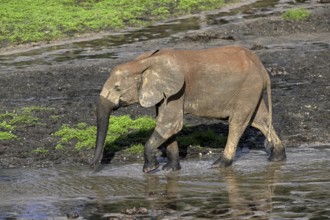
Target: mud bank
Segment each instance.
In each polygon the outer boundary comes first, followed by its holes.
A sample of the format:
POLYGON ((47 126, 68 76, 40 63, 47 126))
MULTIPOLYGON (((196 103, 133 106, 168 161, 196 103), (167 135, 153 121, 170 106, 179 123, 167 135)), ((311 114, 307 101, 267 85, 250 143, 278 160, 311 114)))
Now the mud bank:
MULTIPOLYGON (((141 52, 161 48, 193 49, 214 47, 233 44, 241 45, 253 50, 258 54, 270 73, 272 82, 273 110, 274 127, 287 147, 294 147, 302 145, 329 143, 330 111, 329 97, 330 91, 330 52, 330 5, 310 3, 309 9, 312 13, 311 17, 303 21, 287 21, 277 16, 270 16, 223 24, 213 24, 203 29, 163 38, 111 47, 114 57, 84 60, 74 60, 47 65, 32 65, 20 69, 16 68, 7 72, 2 68, 0 75, 0 113, 10 112, 28 106, 40 106, 52 108, 51 112, 38 113, 43 125, 36 125, 17 127, 15 133, 21 139, 0 142, 0 167, 35 166, 47 166, 57 164, 87 164, 93 154, 93 150, 77 151, 72 147, 59 151, 54 148, 59 138, 51 135, 64 124, 70 124, 74 125, 81 121, 91 125, 95 125, 95 101, 111 68, 118 64, 131 59, 141 52), (36 152, 35 149, 45 149, 45 152, 36 152)), ((247 145, 252 148, 262 146, 262 137, 259 132, 249 128, 240 146, 247 145)), ((226 126, 219 121, 187 116, 186 123, 196 125, 203 124, 212 125, 219 133, 223 133, 226 126)), ((119 109, 115 114, 120 115, 129 114, 133 116, 144 115, 154 115, 154 109, 146 109, 136 105, 119 109)))

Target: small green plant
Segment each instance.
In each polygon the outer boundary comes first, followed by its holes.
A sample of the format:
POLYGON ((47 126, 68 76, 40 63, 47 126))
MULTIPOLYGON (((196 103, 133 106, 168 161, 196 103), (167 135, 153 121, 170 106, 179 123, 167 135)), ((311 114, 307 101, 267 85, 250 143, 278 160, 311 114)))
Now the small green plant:
POLYGON ((9 125, 7 121, 2 121, 0 124, 0 129, 9 130, 11 131, 14 130, 14 126, 10 124, 9 125))
POLYGON ((282 17, 287 20, 296 20, 296 21, 305 19, 309 17, 310 17, 311 14, 307 9, 303 8, 293 8, 288 10, 282 14, 282 17))
POLYGON ((125 148, 125 152, 126 152, 131 155, 141 155, 143 153, 144 149, 144 148, 143 144, 139 143, 140 144, 135 144, 126 149, 125 148))
POLYGON ((6 131, 0 131, 0 141, 6 140, 10 140, 17 139, 18 137, 10 132, 6 131))
POLYGON ((43 154, 44 153, 48 153, 48 150, 43 148, 39 148, 35 149, 31 152, 35 153, 39 153, 43 154))
POLYGON ((10 140, 17 139, 17 136, 13 134, 12 133, 13 129, 14 131, 14 126, 9 124, 5 121, 2 121, 0 124, 0 141, 3 140, 10 140))

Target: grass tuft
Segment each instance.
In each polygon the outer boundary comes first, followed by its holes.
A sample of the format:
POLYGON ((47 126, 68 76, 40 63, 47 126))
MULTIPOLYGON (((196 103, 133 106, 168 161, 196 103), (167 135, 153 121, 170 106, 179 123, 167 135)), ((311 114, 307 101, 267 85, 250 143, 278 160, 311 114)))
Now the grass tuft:
POLYGON ((14 134, 17 126, 26 127, 26 126, 43 125, 40 121, 35 115, 36 113, 46 111, 50 111, 54 109, 44 107, 36 106, 28 106, 30 107, 25 107, 16 111, 3 113, 4 114, 0 114, 0 140, 9 140, 18 139, 18 137, 14 134))
POLYGON ((37 106, 28 106, 30 107, 25 107, 16 111, 11 112, 7 112, 3 114, 0 114, 0 120, 2 120, 1 124, 0 125, 4 126, 5 123, 7 126, 11 126, 12 130, 15 129, 15 126, 18 125, 30 126, 35 125, 40 125, 41 123, 39 119, 40 118, 35 117, 35 113, 45 111, 51 111, 54 109, 50 108, 43 107, 37 106))
POLYGON ((282 18, 284 18, 286 20, 294 20, 298 21, 299 20, 303 20, 309 17, 310 17, 311 14, 307 9, 303 8, 293 8, 288 10, 282 14, 282 18))
POLYGON ((10 132, 6 131, 0 131, 0 141, 9 140, 13 140, 18 138, 18 137, 10 132))
POLYGON ((132 145, 128 148, 124 150, 124 151, 130 155, 141 155, 143 153, 144 149, 144 145, 140 143, 138 144, 134 144, 132 145))

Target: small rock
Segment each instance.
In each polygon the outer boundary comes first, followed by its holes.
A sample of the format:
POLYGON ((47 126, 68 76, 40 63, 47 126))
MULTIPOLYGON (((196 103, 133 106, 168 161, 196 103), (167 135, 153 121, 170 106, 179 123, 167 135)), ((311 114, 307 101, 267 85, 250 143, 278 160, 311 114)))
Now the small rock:
POLYGON ((138 210, 138 214, 148 214, 148 209, 144 207, 140 207, 138 210))
POLYGON ((222 37, 222 39, 227 40, 235 41, 238 39, 231 35, 227 35, 229 36, 222 37))
POLYGON ((69 213, 67 213, 67 218, 70 219, 74 219, 79 218, 79 216, 78 212, 74 211, 73 211, 69 213))
POLYGON ((275 75, 286 75, 288 74, 285 69, 284 67, 268 67, 265 69, 269 72, 268 73, 274 76, 275 75))
POLYGON ((259 44, 255 44, 249 49, 254 50, 258 50, 265 49, 269 49, 267 47, 259 44))
POLYGON ((144 207, 139 207, 141 208, 132 207, 134 208, 127 208, 121 211, 123 214, 130 215, 142 214, 146 214, 148 213, 148 209, 144 207))

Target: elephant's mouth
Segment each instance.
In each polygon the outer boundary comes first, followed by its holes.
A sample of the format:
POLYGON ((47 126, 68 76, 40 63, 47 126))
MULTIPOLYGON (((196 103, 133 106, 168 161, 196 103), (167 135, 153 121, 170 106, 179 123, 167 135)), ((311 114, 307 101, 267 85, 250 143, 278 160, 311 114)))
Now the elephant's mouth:
POLYGON ((118 105, 117 105, 113 107, 113 111, 117 110, 118 108, 127 106, 133 104, 122 100, 120 100, 118 105))

